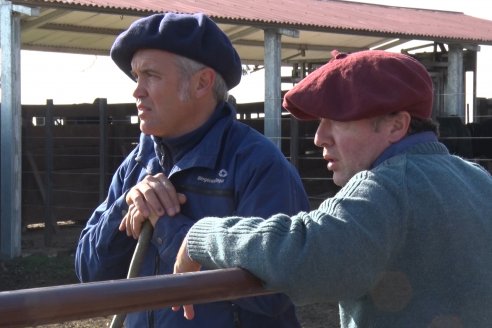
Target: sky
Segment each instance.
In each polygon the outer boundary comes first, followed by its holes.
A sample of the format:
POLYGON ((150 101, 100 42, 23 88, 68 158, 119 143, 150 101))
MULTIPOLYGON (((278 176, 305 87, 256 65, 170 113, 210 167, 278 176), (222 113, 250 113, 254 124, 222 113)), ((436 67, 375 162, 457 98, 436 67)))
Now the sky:
MULTIPOLYGON (((131 103, 135 101, 132 95, 135 83, 119 70, 109 57, 94 55, 81 55, 28 51, 22 50, 21 55, 21 104, 45 104, 47 99, 53 99, 54 104, 91 103, 97 98, 106 98, 109 103, 131 103)), ((375 0, 371 1, 360 0, 357 2, 363 2, 387 5, 463 12, 468 15, 485 19, 492 20, 492 0, 375 0)), ((238 103, 263 101, 264 93, 264 70, 244 76, 239 86, 231 90, 238 103)), ((477 97, 492 98, 492 46, 481 46, 481 50, 478 54, 477 97)))

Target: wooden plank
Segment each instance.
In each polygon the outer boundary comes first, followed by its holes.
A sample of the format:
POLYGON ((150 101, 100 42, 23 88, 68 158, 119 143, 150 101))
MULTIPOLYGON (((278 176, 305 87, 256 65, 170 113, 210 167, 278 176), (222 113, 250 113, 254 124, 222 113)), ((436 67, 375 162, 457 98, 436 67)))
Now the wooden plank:
POLYGON ((45 111, 46 122, 45 127, 45 158, 44 156, 45 164, 45 191, 44 206, 45 204, 44 219, 45 226, 44 233, 44 242, 46 246, 51 246, 52 234, 56 232, 53 216, 53 203, 52 199, 53 187, 52 181, 53 163, 53 118, 52 114, 53 108, 53 101, 48 99, 45 111))

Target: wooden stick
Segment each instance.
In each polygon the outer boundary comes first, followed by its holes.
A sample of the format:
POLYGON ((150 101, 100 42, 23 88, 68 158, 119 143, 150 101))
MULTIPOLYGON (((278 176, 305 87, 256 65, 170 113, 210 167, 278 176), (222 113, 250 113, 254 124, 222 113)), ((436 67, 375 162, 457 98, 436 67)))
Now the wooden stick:
MULTIPOLYGON (((153 231, 153 227, 149 220, 146 220, 143 225, 138 240, 136 247, 134 251, 127 276, 127 278, 133 278, 138 277, 139 272, 144 258, 148 248, 153 231)), ((114 315, 110 324, 110 328, 122 328, 126 317, 126 313, 120 313, 114 315)))

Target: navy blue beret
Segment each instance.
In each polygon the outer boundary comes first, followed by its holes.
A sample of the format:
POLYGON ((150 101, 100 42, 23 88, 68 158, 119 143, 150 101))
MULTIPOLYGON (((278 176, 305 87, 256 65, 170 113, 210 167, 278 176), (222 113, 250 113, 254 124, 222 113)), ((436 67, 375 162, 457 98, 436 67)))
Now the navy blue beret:
POLYGON ((186 14, 166 13, 152 15, 133 22, 128 29, 119 35, 114 42, 110 52, 111 57, 120 69, 133 79, 131 72, 131 61, 135 53, 140 49, 159 49, 180 55, 194 60, 212 68, 220 74, 230 89, 239 84, 242 74, 242 68, 239 56, 225 33, 209 18, 203 14, 186 14))

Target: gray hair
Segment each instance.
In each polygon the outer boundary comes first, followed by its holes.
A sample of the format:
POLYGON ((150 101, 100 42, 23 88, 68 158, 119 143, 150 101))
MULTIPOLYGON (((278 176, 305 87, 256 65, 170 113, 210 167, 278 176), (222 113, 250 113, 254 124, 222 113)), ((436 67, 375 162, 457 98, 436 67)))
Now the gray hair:
MULTIPOLYGON (((189 99, 189 83, 192 75, 207 66, 203 64, 189 58, 180 55, 176 55, 176 63, 178 67, 181 72, 181 79, 180 92, 179 96, 182 101, 189 99)), ((214 96, 217 101, 227 101, 228 95, 228 89, 226 84, 224 80, 220 74, 215 70, 216 76, 213 88, 214 96)))

